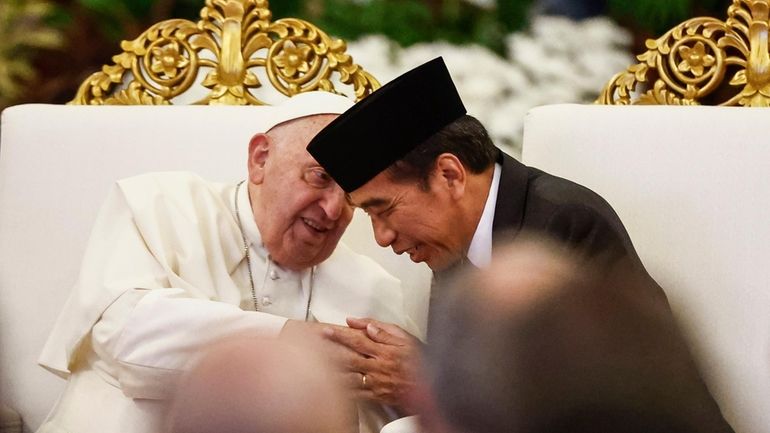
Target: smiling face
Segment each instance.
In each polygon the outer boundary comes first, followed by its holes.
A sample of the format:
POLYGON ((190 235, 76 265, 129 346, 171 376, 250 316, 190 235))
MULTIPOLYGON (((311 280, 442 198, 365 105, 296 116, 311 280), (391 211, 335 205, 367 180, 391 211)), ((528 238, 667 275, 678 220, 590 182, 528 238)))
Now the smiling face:
POLYGON ((265 134, 257 134, 251 140, 249 150, 249 190, 253 213, 264 244, 272 259, 284 268, 299 270, 318 264, 330 256, 352 217, 352 208, 347 202, 343 191, 328 175, 305 149, 308 143, 320 130, 334 119, 337 115, 314 115, 281 124, 265 134))
POLYGON ((464 256, 470 242, 475 225, 467 224, 464 210, 460 203, 464 188, 464 173, 457 172, 460 166, 456 158, 442 161, 440 156, 435 170, 424 185, 419 179, 411 182, 398 182, 393 180, 386 170, 350 194, 350 200, 354 205, 363 209, 370 216, 376 241, 382 247, 391 247, 396 254, 408 253, 413 262, 424 262, 434 271, 439 271, 448 267, 459 260, 464 256))

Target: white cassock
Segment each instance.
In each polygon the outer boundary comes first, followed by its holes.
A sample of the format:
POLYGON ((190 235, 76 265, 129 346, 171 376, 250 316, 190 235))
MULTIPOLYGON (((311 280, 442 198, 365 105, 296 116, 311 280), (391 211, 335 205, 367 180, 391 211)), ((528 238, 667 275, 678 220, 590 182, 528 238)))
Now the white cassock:
MULTIPOLYGON (((241 231, 235 215, 236 184, 210 183, 191 173, 152 173, 118 181, 98 215, 83 261, 80 276, 46 344, 39 361, 42 366, 68 379, 67 387, 38 432, 99 433, 154 433, 162 430, 161 422, 175 381, 201 348, 226 335, 257 330, 276 337, 287 319, 305 320, 309 300, 309 320, 344 325, 346 317, 372 317, 414 331, 414 325, 405 313, 400 282, 367 257, 354 253, 341 242, 331 257, 311 271, 294 272, 282 269, 268 258, 252 215, 245 183, 236 197, 243 231, 250 246, 251 268, 259 311, 255 311, 241 231)), ((359 405, 359 422, 362 432, 376 432, 389 419, 386 411, 378 405, 359 405)))

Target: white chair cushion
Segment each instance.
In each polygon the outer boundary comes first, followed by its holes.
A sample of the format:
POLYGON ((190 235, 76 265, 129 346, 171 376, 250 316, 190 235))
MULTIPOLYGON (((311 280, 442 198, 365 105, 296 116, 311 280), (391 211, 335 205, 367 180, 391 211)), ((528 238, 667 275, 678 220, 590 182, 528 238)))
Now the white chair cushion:
POLYGON ((770 433, 770 136, 764 130, 770 116, 768 109, 705 107, 554 105, 531 109, 525 120, 523 162, 585 185, 603 196, 615 208, 625 225, 645 266, 666 292, 674 311, 684 328, 706 380, 727 419, 739 433, 770 433))

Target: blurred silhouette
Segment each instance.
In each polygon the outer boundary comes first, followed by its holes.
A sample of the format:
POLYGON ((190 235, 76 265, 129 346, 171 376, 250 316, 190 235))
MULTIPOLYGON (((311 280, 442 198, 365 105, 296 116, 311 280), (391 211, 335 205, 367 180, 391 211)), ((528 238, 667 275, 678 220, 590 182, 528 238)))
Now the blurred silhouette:
POLYGON ((703 382, 665 300, 648 294, 650 281, 631 268, 617 261, 610 266, 600 260, 577 260, 552 245, 531 239, 514 243, 497 251, 490 269, 472 272, 456 280, 446 298, 431 315, 429 342, 424 354, 425 383, 415 395, 427 432, 520 433, 731 432, 703 382))
POLYGON ((168 433, 341 433, 358 431, 353 403, 344 396, 338 380, 341 376, 332 370, 320 353, 322 349, 311 339, 272 339, 247 334, 226 339, 211 347, 185 376, 179 385, 167 418, 168 433))

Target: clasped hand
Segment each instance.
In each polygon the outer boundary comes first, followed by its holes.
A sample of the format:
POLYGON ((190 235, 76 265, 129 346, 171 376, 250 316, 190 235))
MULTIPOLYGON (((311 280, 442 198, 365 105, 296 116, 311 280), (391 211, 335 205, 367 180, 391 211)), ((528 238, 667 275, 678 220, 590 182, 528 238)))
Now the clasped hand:
POLYGON ((320 347, 326 351, 332 363, 340 369, 342 383, 351 390, 354 397, 392 406, 405 416, 412 413, 407 398, 415 380, 418 345, 418 340, 396 325, 369 319, 347 318, 348 327, 319 323, 306 323, 289 320, 282 331, 282 336, 317 339, 319 336, 325 343, 320 347))
POLYGON ((371 319, 347 318, 348 327, 328 327, 324 329, 324 334, 327 339, 348 348, 350 352, 344 366, 347 370, 346 382, 358 398, 365 399, 396 407, 405 415, 412 413, 406 400, 415 381, 418 340, 396 325, 381 322, 371 319))

